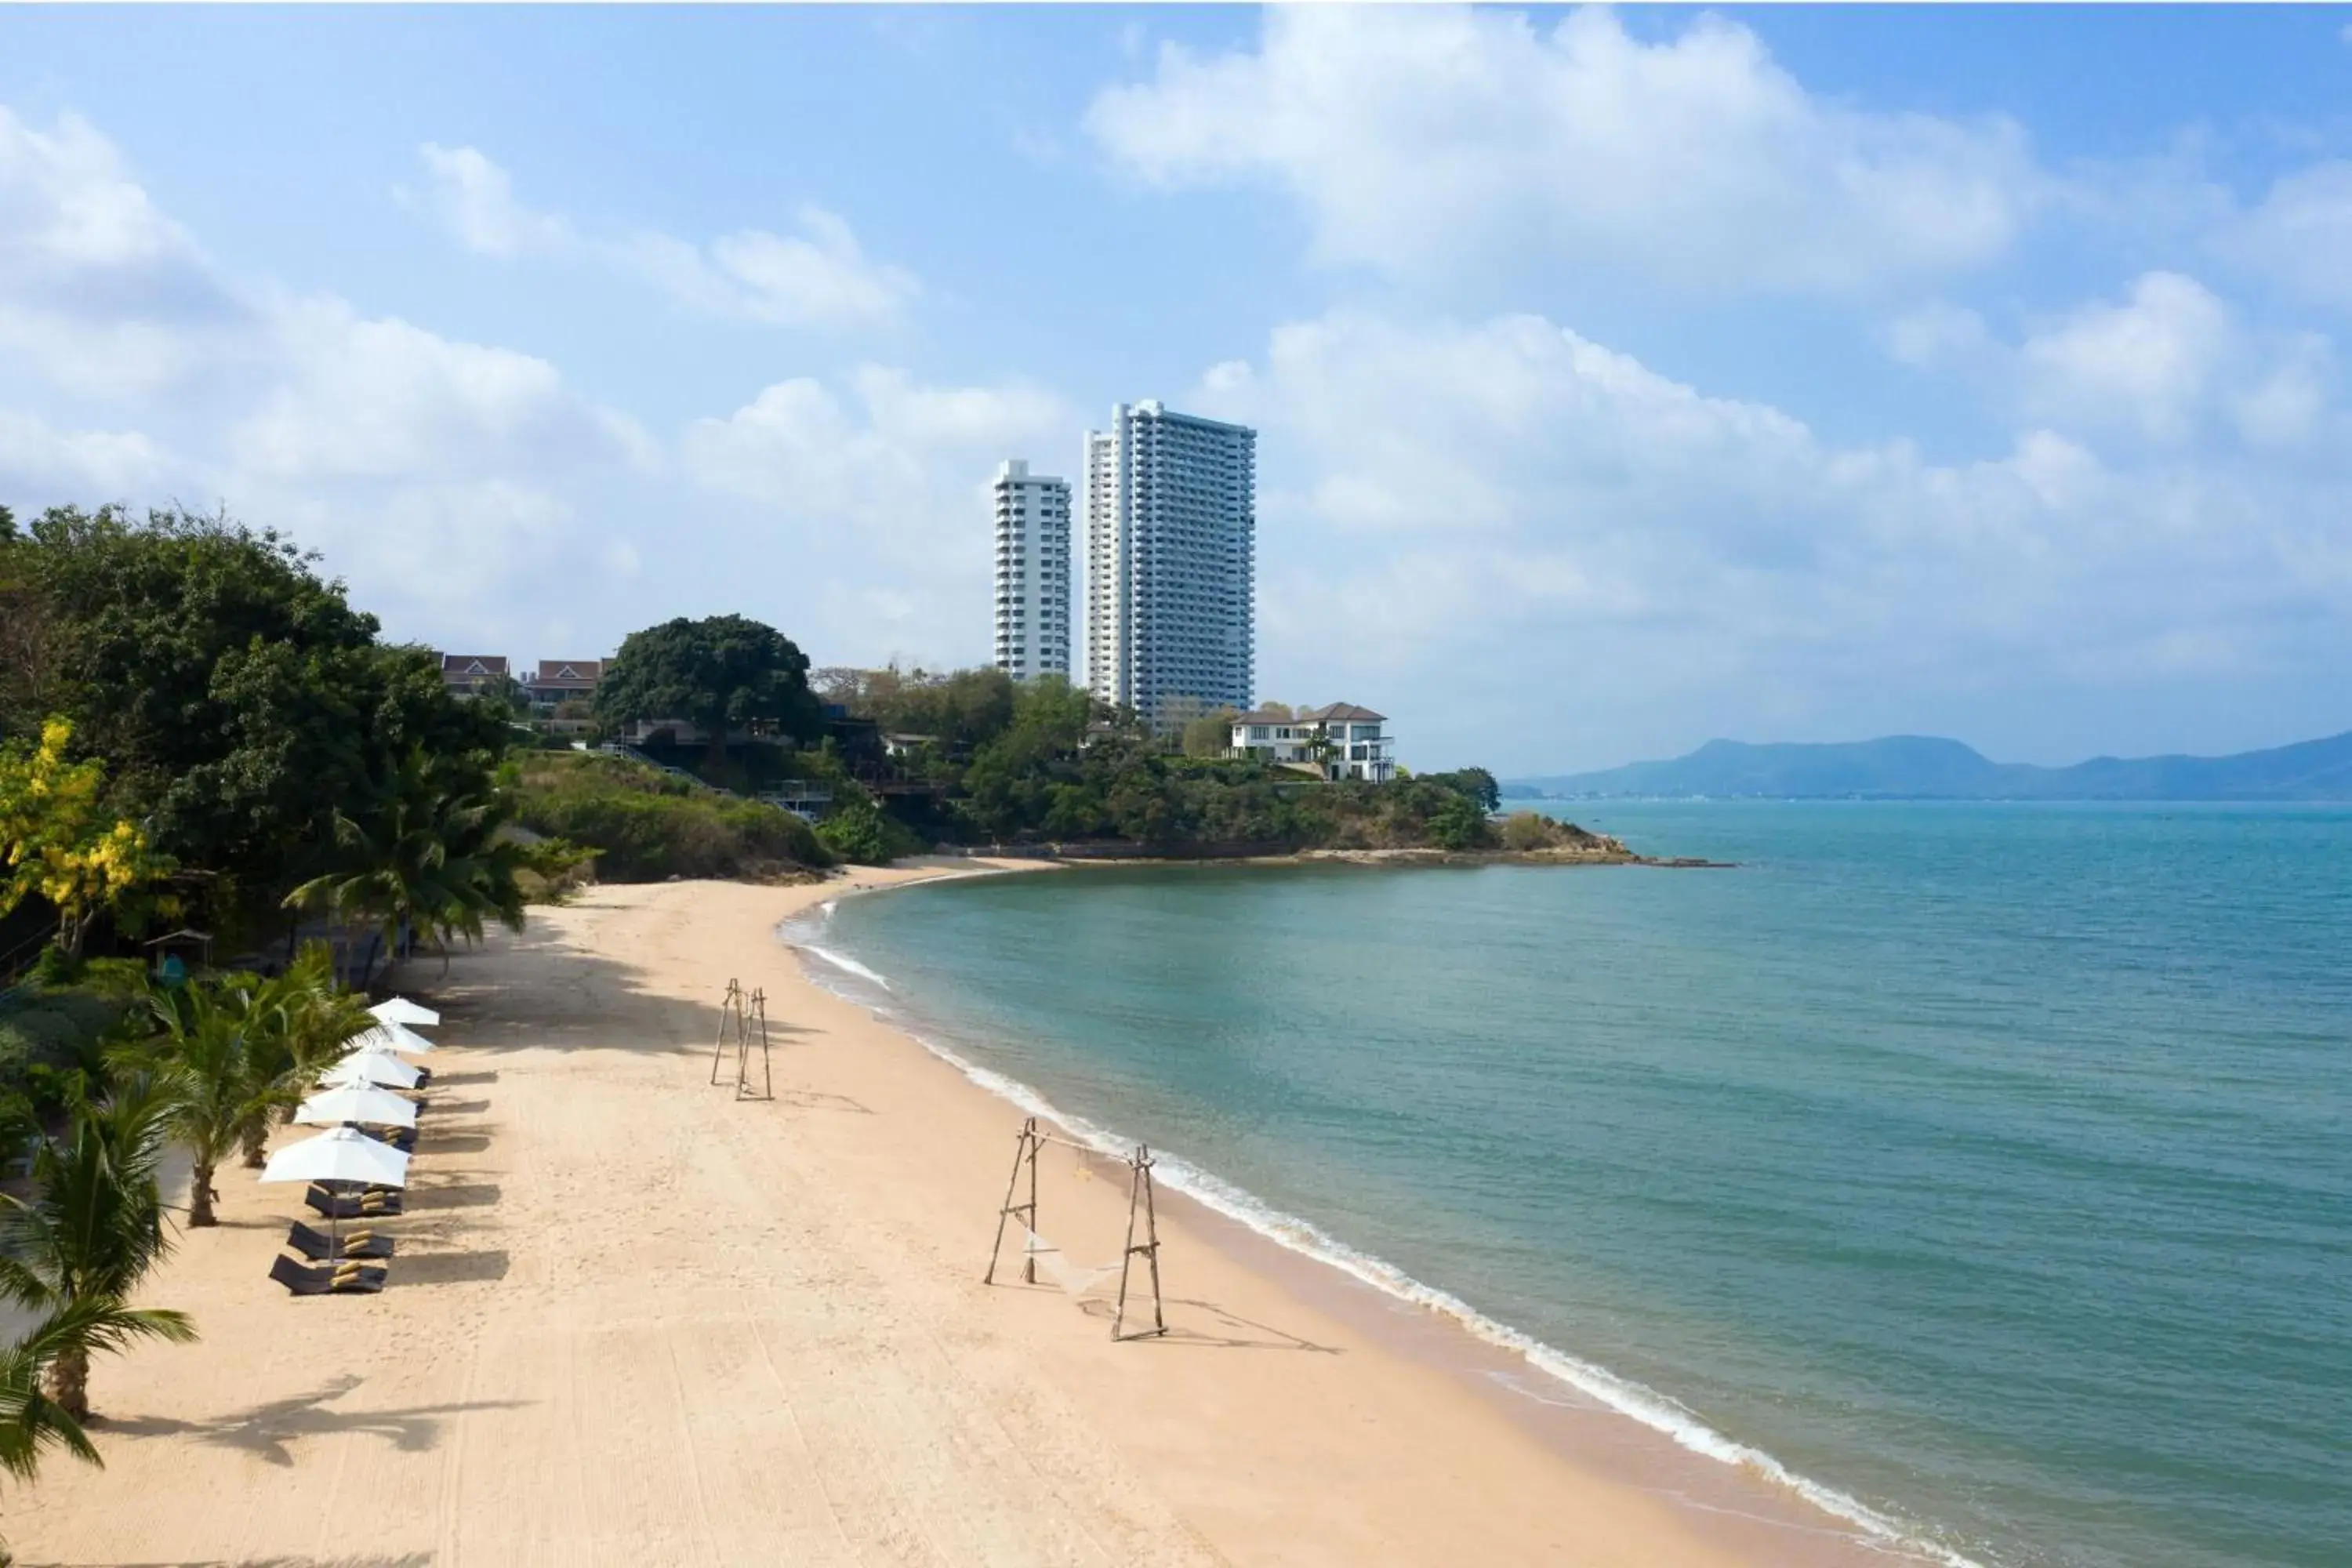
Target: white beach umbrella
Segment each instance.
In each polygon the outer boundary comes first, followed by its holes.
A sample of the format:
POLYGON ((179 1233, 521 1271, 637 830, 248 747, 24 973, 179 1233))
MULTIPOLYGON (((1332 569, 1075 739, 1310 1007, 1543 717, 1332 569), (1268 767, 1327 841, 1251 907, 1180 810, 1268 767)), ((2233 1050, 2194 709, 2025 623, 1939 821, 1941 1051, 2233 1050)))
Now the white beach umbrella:
MULTIPOLYGON (((259 1178, 261 1182, 333 1181, 372 1184, 383 1186, 404 1187, 410 1156, 355 1128, 344 1126, 281 1149, 269 1157, 259 1178)), ((330 1260, 340 1258, 339 1220, 330 1212, 330 1260)))
POLYGON ((395 1187, 404 1186, 410 1156, 355 1128, 341 1127, 289 1145, 270 1155, 259 1179, 263 1182, 344 1181, 395 1187))
POLYGON ((437 1026, 441 1021, 439 1013, 402 997, 395 996, 367 1009, 370 1015, 383 1023, 406 1026, 437 1026))
POLYGON ((362 1050, 347 1057, 321 1075, 320 1084, 327 1089, 367 1085, 402 1089, 414 1089, 423 1076, 420 1069, 385 1052, 362 1050))
POLYGON ((438 1048, 433 1042, 397 1023, 380 1022, 346 1041, 345 1049, 352 1050, 397 1051, 411 1054, 427 1054, 438 1048))
POLYGON ((413 1127, 417 1123, 415 1103, 379 1088, 364 1085, 331 1088, 302 1101, 294 1119, 298 1123, 331 1125, 341 1123, 413 1127))

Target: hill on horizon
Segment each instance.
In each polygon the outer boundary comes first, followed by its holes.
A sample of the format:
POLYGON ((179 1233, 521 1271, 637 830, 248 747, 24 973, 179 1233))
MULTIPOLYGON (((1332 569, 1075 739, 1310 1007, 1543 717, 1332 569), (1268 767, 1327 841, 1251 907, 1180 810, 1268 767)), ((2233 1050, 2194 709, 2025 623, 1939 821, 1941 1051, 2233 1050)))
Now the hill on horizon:
POLYGON ((1637 796, 1810 799, 2215 801, 2352 801, 2352 731, 2331 737, 2221 757, 2170 755, 2135 759, 2102 757, 2063 768, 1994 763, 1961 742, 1936 737, 1893 736, 1854 742, 1756 744, 1716 739, 1680 759, 1636 763, 1606 771, 1506 780, 1505 793, 1557 797, 1637 796))

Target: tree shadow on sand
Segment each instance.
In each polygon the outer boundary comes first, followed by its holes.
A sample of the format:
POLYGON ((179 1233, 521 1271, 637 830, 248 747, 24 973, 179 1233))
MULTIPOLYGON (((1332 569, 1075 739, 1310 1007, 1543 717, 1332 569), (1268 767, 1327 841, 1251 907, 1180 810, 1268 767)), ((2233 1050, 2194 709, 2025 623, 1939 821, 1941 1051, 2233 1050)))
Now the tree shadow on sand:
MULTIPOLYGON (((435 1557, 431 1552, 387 1554, 352 1554, 331 1557, 296 1556, 237 1559, 174 1559, 170 1562, 142 1563, 110 1561, 103 1564, 89 1564, 87 1568, 430 1568, 435 1557)), ((80 1565, 58 1560, 43 1560, 39 1564, 19 1559, 23 1568, 84 1568, 80 1565)))
POLYGON ((506 1400, 459 1402, 379 1411, 341 1411, 325 1408, 367 1381, 347 1373, 335 1378, 310 1394, 273 1401, 218 1418, 189 1422, 164 1417, 106 1419, 101 1427, 109 1435, 132 1437, 188 1436, 199 1443, 253 1454, 270 1464, 289 1468, 295 1463, 290 1443, 302 1437, 352 1433, 379 1436, 405 1453, 426 1451, 436 1446, 446 1417, 476 1410, 516 1408, 528 1402, 506 1400))
MULTIPOLYGON (((414 995, 442 1012, 445 1039, 466 1047, 469 1060, 521 1050, 607 1049, 655 1055, 712 1053, 720 997, 715 989, 706 1003, 677 998, 647 986, 643 971, 609 955, 573 945, 558 931, 535 924, 520 932, 494 932, 483 949, 455 952, 446 973, 435 966, 415 975, 414 995), (558 950, 563 952, 562 964, 550 973, 504 973, 495 984, 478 965, 488 952, 514 956, 558 950), (623 1016, 614 1004, 623 997, 654 1003, 652 1008, 623 1016)), ((781 1016, 768 1018, 770 1044, 780 1049, 817 1032, 781 1016)), ((473 1073, 454 1073, 435 1081, 453 1085, 473 1080, 473 1073)), ((789 963, 785 949, 777 948, 776 958, 789 963)))

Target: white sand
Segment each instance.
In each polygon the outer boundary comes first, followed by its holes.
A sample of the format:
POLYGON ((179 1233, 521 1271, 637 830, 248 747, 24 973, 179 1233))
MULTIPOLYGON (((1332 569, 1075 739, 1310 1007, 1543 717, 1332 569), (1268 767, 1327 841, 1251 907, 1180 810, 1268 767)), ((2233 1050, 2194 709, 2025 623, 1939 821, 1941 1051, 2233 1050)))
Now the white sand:
MULTIPOLYGON (((1612 1416, 1584 1435, 1640 1462, 1585 1464, 1432 1355, 1402 1353, 1376 1333, 1383 1312, 1424 1340, 1447 1333, 1360 1290, 1245 1263, 1214 1219, 1179 1201, 1162 1206, 1172 1335, 1150 1343, 1109 1343, 1104 1308, 1046 1287, 984 1289, 979 1281, 1020 1115, 866 1014, 810 986, 771 932, 783 916, 844 887, 774 889, 705 883, 602 889, 438 973, 426 960, 407 979, 448 1012, 391 1283, 380 1297, 292 1300, 265 1277, 300 1193, 225 1172, 223 1226, 186 1236, 147 1298, 194 1313, 204 1341, 100 1362, 93 1379, 104 1471, 52 1458, 38 1485, 0 1493, 0 1525, 23 1563, 1609 1563, 1655 1565, 1847 1558, 1839 1538, 1677 1500, 1686 1478, 1640 1459, 1649 1436, 1612 1416), (768 993, 778 1099, 740 1105, 707 1083, 718 995, 730 974, 768 993)), ((1121 1172, 1055 1150, 1045 1163, 1043 1229, 1081 1263, 1115 1258, 1128 1207, 1121 1172)))

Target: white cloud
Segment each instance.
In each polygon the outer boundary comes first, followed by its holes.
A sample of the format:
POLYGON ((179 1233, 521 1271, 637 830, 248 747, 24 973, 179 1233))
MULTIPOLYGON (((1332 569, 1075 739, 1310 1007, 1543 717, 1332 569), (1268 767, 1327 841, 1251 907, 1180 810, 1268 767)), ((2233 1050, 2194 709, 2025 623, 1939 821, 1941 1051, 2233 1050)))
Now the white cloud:
POLYGON ((231 432, 231 447, 240 467, 257 475, 287 479, 346 478, 394 479, 404 475, 477 473, 514 462, 576 462, 599 452, 617 461, 638 454, 624 420, 592 407, 567 389, 555 367, 541 359, 499 348, 453 342, 398 320, 365 320, 338 300, 291 304, 275 321, 279 369, 275 386, 231 432))
POLYGON ((756 535, 784 550, 791 584, 833 584, 833 592, 803 602, 802 617, 835 658, 884 658, 897 651, 936 660, 981 645, 985 636, 984 584, 988 574, 987 484, 997 462, 1008 456, 1032 456, 1040 472, 1061 471, 1049 454, 1074 442, 1078 416, 1055 395, 1022 384, 961 387, 930 386, 898 370, 866 365, 853 374, 842 390, 808 377, 774 384, 727 417, 696 420, 680 441, 680 467, 710 496, 733 503, 717 542, 756 535))
MULTIPOLYGON (((2250 679, 2352 655, 2352 526, 2332 497, 2352 475, 2340 453, 2314 473, 2257 460, 2105 459, 2062 428, 2028 425, 2005 454, 1976 462, 1930 464, 1907 443, 1834 447, 1780 409, 1705 395, 1549 321, 1523 316, 1456 326, 1414 326, 1347 311, 1279 328, 1256 363, 1218 365, 1193 394, 1202 411, 1255 421, 1261 428, 1263 668, 1284 690, 1374 702, 1444 756, 1466 757, 1544 714, 1544 755, 1505 763, 1676 751, 1708 734, 1902 727, 1924 709, 2189 679, 2250 679), (1378 637, 1333 639, 1332 626, 1378 626, 1378 637)), ((2160 400, 2167 374, 2142 367, 2160 400)))
POLYGON ((1269 9, 1258 49, 1206 58, 1167 46, 1151 81, 1104 91, 1089 110, 1087 127, 1116 161, 1142 178, 1166 186, 1260 180, 1294 194, 1308 212, 1320 257, 1414 273, 1484 268, 1501 256, 1636 273, 1645 280, 1707 293, 1844 291, 1982 263, 2003 253, 2047 188, 2014 124, 1870 112, 1818 100, 1777 64, 1751 31, 1710 16, 1659 44, 1640 43, 1606 10, 1579 10, 1546 32, 1517 12, 1302 6, 1269 9))
POLYGON ((906 269, 867 258, 845 219, 813 205, 800 209, 797 236, 749 229, 721 237, 704 248, 666 235, 643 234, 619 249, 634 266, 681 303, 698 310, 775 326, 843 329, 892 326, 919 292, 919 281, 906 269))
MULTIPOLYGON (((820 206, 804 204, 795 215, 797 232, 786 235, 749 227, 719 237, 704 246, 651 229, 625 239, 587 241, 588 252, 651 282, 681 304, 705 313, 785 328, 857 329, 895 325, 920 291, 919 280, 906 268, 867 257, 846 219, 820 206)), ((508 172, 472 146, 448 150, 428 142, 419 150, 434 180, 424 204, 471 251, 499 257, 573 249, 581 243, 565 218, 525 208, 515 197, 508 172)))
POLYGON ((2265 275, 2298 297, 2315 303, 2352 310, 2352 161, 2335 161, 2310 166, 2276 180, 2260 204, 2223 231, 2219 247, 2230 258, 2265 275))
POLYGON ((2181 440, 2189 435, 2216 378, 2235 347, 2237 328, 2223 303, 2195 279, 2158 271, 2138 279, 2126 302, 2091 304, 2025 340, 2021 352, 2025 401, 2034 413, 2095 426, 2126 426, 2155 440, 2181 440))
POLYGON ((1897 361, 1921 369, 1964 363, 1979 355, 1988 344, 1987 330, 1980 316, 1972 310, 1939 300, 1902 314, 1887 325, 1885 335, 1887 351, 1897 361))
POLYGON ((467 249, 505 258, 530 252, 561 250, 572 241, 569 226, 558 216, 532 211, 516 201, 508 172, 472 146, 446 148, 427 142, 418 149, 433 182, 424 202, 467 249))
POLYGON ((79 116, 63 115, 50 132, 37 132, 0 107, 0 274, 16 286, 43 279, 81 278, 93 271, 111 276, 186 258, 194 250, 185 234, 157 212, 142 188, 129 177, 111 144, 79 116))
POLYGON ((1956 374, 2005 416, 2106 443, 2210 453, 2233 435, 2247 447, 2280 452, 2307 445, 2327 426, 2333 394, 2334 348, 2324 335, 2256 326, 2202 283, 2181 273, 2157 271, 2139 276, 2118 300, 2094 300, 2033 323, 2015 342, 1998 338, 1977 313, 1939 302, 1896 318, 1882 333, 1889 355, 1916 368, 1956 374))
POLYGON ((158 212, 110 145, 88 124, 68 118, 52 132, 31 132, 0 109, 0 498, 26 511, 59 501, 225 504, 251 522, 286 527, 351 576, 369 607, 389 612, 403 635, 463 630, 458 605, 511 605, 534 560, 598 558, 598 538, 579 523, 586 500, 630 485, 659 458, 656 447, 631 421, 579 395, 547 362, 501 348, 453 341, 407 321, 370 317, 340 299, 231 285, 181 228, 158 212), (64 428, 48 411, 59 395, 100 411, 95 428, 64 428))
POLYGON ((19 476, 24 482, 51 486, 59 491, 92 491, 111 496, 151 481, 166 468, 164 461, 150 438, 137 432, 95 431, 58 431, 33 416, 0 408, 0 474, 19 476))
POLYGON ((67 114, 48 132, 37 131, 0 106, 0 393, 35 381, 79 395, 163 387, 229 353, 226 342, 249 322, 246 307, 215 278, 191 237, 160 212, 127 171, 114 148, 86 121, 67 114))

